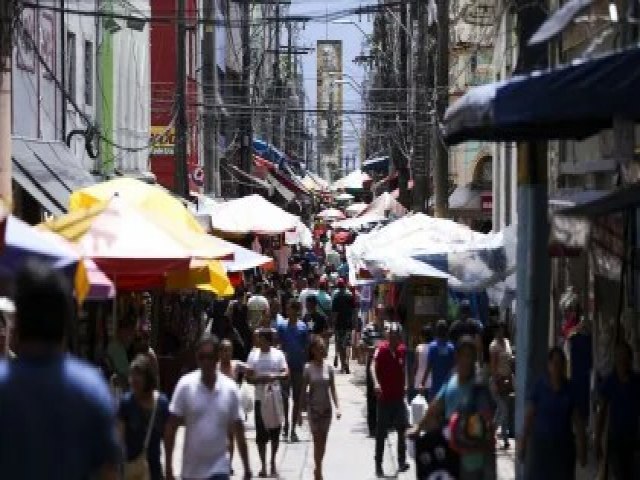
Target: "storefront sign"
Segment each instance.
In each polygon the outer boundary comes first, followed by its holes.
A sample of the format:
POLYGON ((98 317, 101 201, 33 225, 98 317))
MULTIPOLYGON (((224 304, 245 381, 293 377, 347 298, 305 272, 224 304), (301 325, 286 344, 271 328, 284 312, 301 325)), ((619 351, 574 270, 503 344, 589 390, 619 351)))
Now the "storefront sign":
POLYGON ((151 155, 174 155, 175 149, 175 128, 168 128, 165 126, 151 126, 150 131, 152 146, 150 152, 151 155))

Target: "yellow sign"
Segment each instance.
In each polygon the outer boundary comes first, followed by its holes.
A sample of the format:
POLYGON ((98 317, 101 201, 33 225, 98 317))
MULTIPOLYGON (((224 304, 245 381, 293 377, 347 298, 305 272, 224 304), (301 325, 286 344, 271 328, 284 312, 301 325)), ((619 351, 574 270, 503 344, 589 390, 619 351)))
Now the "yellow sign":
POLYGON ((150 126, 151 144, 150 155, 174 155, 175 143, 175 127, 168 128, 165 126, 150 126))

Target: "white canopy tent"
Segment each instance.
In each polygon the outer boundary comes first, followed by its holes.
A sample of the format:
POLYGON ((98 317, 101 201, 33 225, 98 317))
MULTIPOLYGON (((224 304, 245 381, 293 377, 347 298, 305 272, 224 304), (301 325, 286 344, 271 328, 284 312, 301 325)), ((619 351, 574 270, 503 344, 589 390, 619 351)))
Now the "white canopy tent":
POLYGON ((256 194, 232 200, 214 206, 207 212, 211 217, 212 229, 224 232, 238 234, 254 233, 259 234, 276 234, 296 230, 300 221, 299 217, 291 214, 271 203, 259 195, 256 194))
POLYGON ((334 182, 331 186, 331 190, 335 191, 340 190, 347 189, 358 190, 363 188, 363 184, 368 181, 371 181, 371 177, 366 173, 358 169, 351 172, 346 176, 341 178, 334 182))
POLYGON ((407 212, 407 209, 399 202, 394 198, 392 194, 388 192, 385 192, 373 200, 367 208, 361 212, 361 215, 372 214, 376 214, 386 216, 392 214, 398 217, 404 216, 407 212))

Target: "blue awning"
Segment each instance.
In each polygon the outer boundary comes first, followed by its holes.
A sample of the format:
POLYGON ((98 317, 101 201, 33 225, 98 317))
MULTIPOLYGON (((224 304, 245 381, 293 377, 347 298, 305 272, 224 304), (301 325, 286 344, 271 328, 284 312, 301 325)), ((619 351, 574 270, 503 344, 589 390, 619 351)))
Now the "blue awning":
POLYGON ((263 158, 272 162, 279 165, 290 160, 288 156, 277 148, 271 144, 262 140, 258 139, 253 139, 253 148, 256 154, 263 158))
POLYGON ((361 166, 361 170, 366 171, 370 171, 383 172, 387 173, 389 169, 389 162, 390 160, 388 156, 379 156, 364 161, 361 166))
POLYGON ((443 134, 446 142, 451 145, 471 140, 500 141, 519 141, 553 139, 583 139, 611 126, 615 116, 635 121, 640 120, 640 102, 635 100, 640 90, 640 48, 634 48, 600 57, 596 59, 579 61, 554 70, 515 77, 509 80, 472 88, 445 113, 443 134))

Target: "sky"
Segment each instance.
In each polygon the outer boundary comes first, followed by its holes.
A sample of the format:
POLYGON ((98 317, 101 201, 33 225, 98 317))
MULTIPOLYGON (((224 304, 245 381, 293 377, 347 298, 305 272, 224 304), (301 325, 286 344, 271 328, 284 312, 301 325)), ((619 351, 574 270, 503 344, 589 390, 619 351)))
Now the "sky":
MULTIPOLYGON (((362 44, 365 39, 364 34, 353 24, 337 24, 318 19, 306 24, 305 29, 299 33, 302 45, 315 48, 317 40, 343 40, 343 71, 361 85, 366 76, 363 68, 353 63, 353 59, 362 53, 362 44)), ((378 3, 373 0, 291 0, 290 15, 300 15, 319 16, 329 14, 364 5, 368 5, 378 3)), ((316 108, 316 53, 315 49, 312 53, 302 56, 306 100, 309 108, 316 108)), ((359 154, 359 147, 356 133, 349 120, 345 118, 343 122, 344 135, 343 150, 345 154, 359 154)), ((361 105, 361 96, 350 86, 345 84, 343 88, 343 101, 345 109, 358 109, 361 105)), ((339 22, 353 21, 366 33, 371 34, 373 22, 368 21, 366 14, 360 17, 356 15, 342 17, 339 22)), ((359 128, 362 118, 351 117, 351 121, 359 128)))

